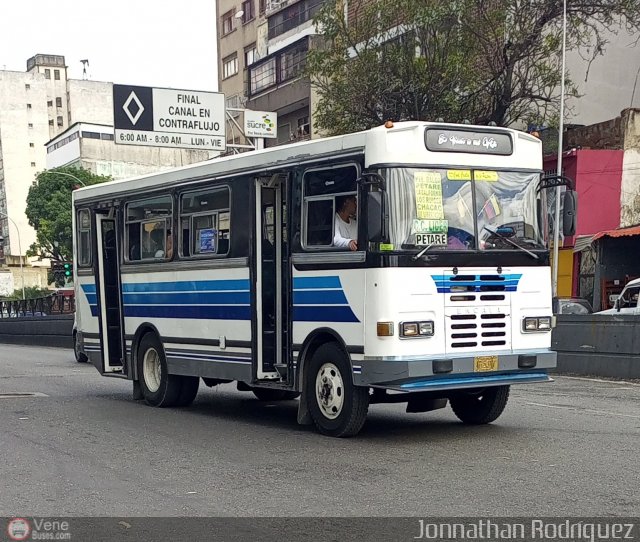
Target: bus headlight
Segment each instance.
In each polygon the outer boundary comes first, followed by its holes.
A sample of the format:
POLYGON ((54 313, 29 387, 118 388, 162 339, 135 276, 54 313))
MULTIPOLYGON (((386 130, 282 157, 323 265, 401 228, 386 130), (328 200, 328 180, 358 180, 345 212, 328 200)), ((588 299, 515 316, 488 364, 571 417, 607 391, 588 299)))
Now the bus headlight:
POLYGON ((401 337, 409 338, 414 337, 426 337, 434 335, 434 321, 421 321, 419 322, 404 322, 400 324, 400 331, 401 337))
POLYGON ((524 318, 523 323, 523 332, 543 332, 550 331, 552 326, 552 319, 548 316, 543 317, 528 317, 524 318))

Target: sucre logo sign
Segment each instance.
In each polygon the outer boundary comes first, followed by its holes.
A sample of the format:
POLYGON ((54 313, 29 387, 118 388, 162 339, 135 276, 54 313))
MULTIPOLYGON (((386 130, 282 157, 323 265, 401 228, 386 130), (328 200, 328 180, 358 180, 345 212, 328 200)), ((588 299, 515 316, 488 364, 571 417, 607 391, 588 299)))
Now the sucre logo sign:
POLYGON ((266 112, 245 110, 244 126, 245 134, 249 137, 272 138, 277 138, 277 113, 273 112, 266 112))

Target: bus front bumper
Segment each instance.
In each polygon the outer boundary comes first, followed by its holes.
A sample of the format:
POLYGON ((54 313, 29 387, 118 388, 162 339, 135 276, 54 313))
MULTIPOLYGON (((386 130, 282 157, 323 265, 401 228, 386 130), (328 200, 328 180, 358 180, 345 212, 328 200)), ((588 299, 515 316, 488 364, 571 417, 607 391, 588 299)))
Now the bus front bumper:
POLYGON ((408 358, 391 358, 383 359, 369 358, 353 362, 353 381, 355 385, 377 387, 392 390, 408 392, 448 390, 481 387, 543 382, 551 381, 547 371, 556 367, 556 353, 548 350, 534 352, 529 352, 522 354, 500 354, 451 358, 426 359, 408 358), (485 359, 491 358, 498 359, 494 371, 478 371, 478 357, 485 359))

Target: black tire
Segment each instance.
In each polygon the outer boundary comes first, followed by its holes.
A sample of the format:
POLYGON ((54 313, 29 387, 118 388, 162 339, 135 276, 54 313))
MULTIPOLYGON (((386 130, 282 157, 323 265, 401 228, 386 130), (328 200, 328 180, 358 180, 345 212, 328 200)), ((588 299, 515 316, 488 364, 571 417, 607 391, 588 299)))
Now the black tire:
POLYGON ((159 407, 168 407, 175 406, 178 402, 182 389, 182 377, 175 375, 170 375, 168 371, 164 349, 158 337, 153 333, 146 333, 140 342, 138 349, 137 362, 138 376, 143 396, 145 400, 149 405, 159 407), (147 382, 147 378, 154 378, 145 375, 145 360, 147 355, 152 356, 157 355, 158 369, 157 378, 158 382, 147 382))
POLYGON ((451 407, 456 416, 464 423, 477 425, 490 423, 496 420, 503 412, 507 404, 510 390, 510 386, 499 386, 461 392, 450 398, 451 407))
POLYGON ((200 379, 199 377, 185 376, 180 376, 181 384, 181 389, 180 394, 176 403, 176 406, 181 407, 185 407, 191 405, 197 395, 199 387, 200 379))
POLYGON ((73 334, 74 352, 76 362, 81 363, 86 363, 88 360, 88 356, 81 350, 81 346, 78 340, 78 334, 74 330, 73 334))
POLYGON ((251 390, 258 400, 263 401, 285 401, 297 399, 301 393, 292 391, 279 389, 267 388, 253 388, 251 390))
POLYGON ((327 343, 320 346, 313 355, 306 370, 305 393, 311 416, 318 430, 325 435, 336 437, 347 437, 356 435, 361 429, 366 419, 369 403, 369 389, 364 387, 357 387, 353 385, 351 364, 346 353, 336 343, 327 343), (336 402, 340 402, 341 397, 340 409, 336 406, 336 402))

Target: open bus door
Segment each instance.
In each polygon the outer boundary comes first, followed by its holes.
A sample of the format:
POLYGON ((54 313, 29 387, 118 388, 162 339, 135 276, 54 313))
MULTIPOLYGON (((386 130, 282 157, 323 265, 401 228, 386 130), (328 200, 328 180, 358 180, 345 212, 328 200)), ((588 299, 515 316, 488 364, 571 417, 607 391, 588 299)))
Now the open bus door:
POLYGON ((102 358, 102 366, 96 366, 101 373, 121 373, 124 369, 124 351, 120 287, 119 254, 118 246, 117 225, 115 218, 110 215, 96 214, 97 250, 97 300, 102 358))
POLYGON ((286 239, 286 189, 288 176, 284 174, 276 174, 270 177, 256 179, 255 192, 256 231, 254 237, 254 252, 256 260, 255 290, 256 310, 256 332, 253 342, 253 348, 257 358, 256 380, 277 380, 284 379, 293 374, 290 366, 289 346, 290 278, 288 249, 286 239))

